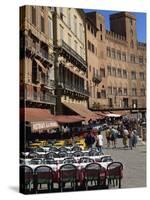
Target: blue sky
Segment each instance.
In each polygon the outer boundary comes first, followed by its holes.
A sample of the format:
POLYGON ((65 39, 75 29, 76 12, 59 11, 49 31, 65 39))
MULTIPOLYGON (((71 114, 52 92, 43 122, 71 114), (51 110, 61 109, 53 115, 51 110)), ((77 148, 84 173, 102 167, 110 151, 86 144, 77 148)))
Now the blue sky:
MULTIPOLYGON (((144 13, 134 12, 132 13, 136 16, 137 34, 137 38, 139 42, 144 42, 145 44, 146 40, 146 14, 144 13)), ((109 29, 109 15, 113 14, 114 13, 119 12, 117 11, 109 11, 99 10, 95 10, 101 14, 105 17, 105 21, 106 29, 110 30, 109 29)), ((92 11, 94 10, 86 9, 83 11, 88 12, 92 11)))

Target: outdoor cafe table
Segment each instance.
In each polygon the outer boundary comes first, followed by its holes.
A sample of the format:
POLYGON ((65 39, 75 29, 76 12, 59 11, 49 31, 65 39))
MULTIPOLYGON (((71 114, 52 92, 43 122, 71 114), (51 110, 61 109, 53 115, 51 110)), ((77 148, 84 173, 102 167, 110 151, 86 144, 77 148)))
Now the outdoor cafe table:
MULTIPOLYGON (((87 157, 92 159, 96 162, 100 162, 101 158, 106 157, 110 157, 111 159, 111 155, 101 155, 97 156, 88 156, 74 157, 72 158, 76 160, 76 162, 79 162, 80 158, 87 157)), ((67 157, 63 157, 61 158, 54 158, 54 159, 58 164, 62 164, 62 163, 65 158, 69 158, 67 157)), ((27 164, 27 165, 31 163, 29 162, 33 159, 29 158, 24 158, 26 159, 19 159, 25 163, 23 164, 27 164)))

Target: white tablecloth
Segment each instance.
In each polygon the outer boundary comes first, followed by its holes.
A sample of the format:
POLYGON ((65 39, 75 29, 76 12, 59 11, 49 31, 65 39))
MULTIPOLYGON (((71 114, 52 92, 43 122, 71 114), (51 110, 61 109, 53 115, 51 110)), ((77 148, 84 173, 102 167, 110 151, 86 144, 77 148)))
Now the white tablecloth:
MULTIPOLYGON (((57 172, 55 171, 58 171, 63 164, 50 164, 40 165, 36 165, 26 164, 34 170, 32 171, 34 171, 36 167, 41 166, 48 166, 52 168, 53 170, 53 171, 57 172)), ((77 169, 81 170, 81 169, 85 168, 87 164, 90 164, 88 163, 74 163, 73 165, 77 167, 77 169)), ((100 162, 99 164, 106 169, 107 169, 108 164, 112 163, 110 162, 100 162)))

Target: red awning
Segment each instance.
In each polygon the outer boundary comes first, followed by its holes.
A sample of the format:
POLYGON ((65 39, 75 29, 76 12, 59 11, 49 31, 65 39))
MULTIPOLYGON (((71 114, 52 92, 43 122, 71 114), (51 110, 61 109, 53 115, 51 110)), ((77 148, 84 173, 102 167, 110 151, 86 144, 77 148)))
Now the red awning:
POLYGON ((57 122, 57 121, 54 120, 54 115, 53 115, 49 112, 50 111, 46 109, 34 108, 23 108, 21 109, 20 110, 20 120, 24 122, 29 122, 33 132, 36 131, 42 130, 46 130, 56 128, 60 127, 59 126, 57 122))
POLYGON ((115 111, 111 112, 114 114, 118 114, 122 116, 124 116, 130 114, 130 111, 125 111, 121 110, 123 111, 119 110, 121 111, 115 111))
POLYGON ((64 105, 75 112, 76 113, 85 118, 85 121, 87 121, 91 119, 94 120, 99 119, 99 116, 95 113, 91 111, 87 108, 84 106, 80 104, 71 103, 65 102, 63 102, 64 105))
POLYGON ((106 117, 106 113, 105 115, 104 113, 100 111, 96 111, 95 113, 101 118, 99 119, 104 119, 106 117))
POLYGON ((34 108, 22 108, 21 111, 21 116, 22 118, 24 115, 24 120, 29 122, 42 121, 53 120, 53 115, 49 112, 50 111, 46 109, 34 108))
POLYGON ((75 123, 84 121, 84 118, 78 115, 58 115, 53 118, 57 121, 57 122, 61 124, 70 123, 75 123))

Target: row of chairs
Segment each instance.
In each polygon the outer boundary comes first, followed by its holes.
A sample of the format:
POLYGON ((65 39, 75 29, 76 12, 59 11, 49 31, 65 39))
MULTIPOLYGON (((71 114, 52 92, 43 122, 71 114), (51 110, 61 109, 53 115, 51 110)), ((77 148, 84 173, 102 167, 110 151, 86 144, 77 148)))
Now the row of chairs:
POLYGON ((42 155, 35 152, 33 152, 29 153, 27 157, 25 158, 38 158, 42 157, 51 158, 55 158, 70 157, 75 157, 90 156, 96 156, 103 155, 103 153, 93 150, 92 150, 88 152, 78 151, 72 152, 64 151, 54 152, 56 151, 51 151, 47 153, 43 154, 42 155))
MULTIPOLYGON (((74 159, 76 158, 67 157, 62 160, 59 160, 59 164, 68 164, 73 163, 71 164, 76 163, 87 163, 96 162, 94 161, 99 162, 113 162, 112 158, 110 157, 112 156, 104 156, 99 159, 97 159, 95 160, 90 157, 86 157, 84 156, 80 158, 79 159, 79 160, 74 159)), ((32 160, 31 158, 30 164, 34 165, 35 163, 35 165, 44 164, 58 164, 58 161, 53 158, 47 158, 43 159, 39 158, 33 158, 32 160)), ((23 161, 22 159, 20 164, 25 164, 24 159, 23 161)))
MULTIPOLYGON (((94 187, 96 187, 100 188, 106 185, 108 189, 111 186, 115 187, 116 186, 120 187, 121 189, 121 184, 123 167, 122 163, 118 162, 112 162, 107 166, 107 170, 106 170, 98 163, 90 163, 85 166, 83 173, 83 178, 82 185, 87 191, 94 183, 94 187)), ((46 191, 47 192, 53 192, 54 180, 54 172, 51 167, 47 166, 39 166, 35 168, 34 173, 31 167, 25 165, 21 165, 23 166, 20 166, 20 191, 23 193, 36 193, 42 190, 46 191), (45 185, 47 185, 46 189, 45 185), (44 187, 41 186, 44 185, 44 187)), ((58 180, 59 188, 60 191, 64 191, 65 187, 67 183, 70 184, 70 185, 73 190, 77 190, 79 189, 77 173, 77 167, 72 164, 65 164, 60 167, 59 172, 59 176, 58 180)))

